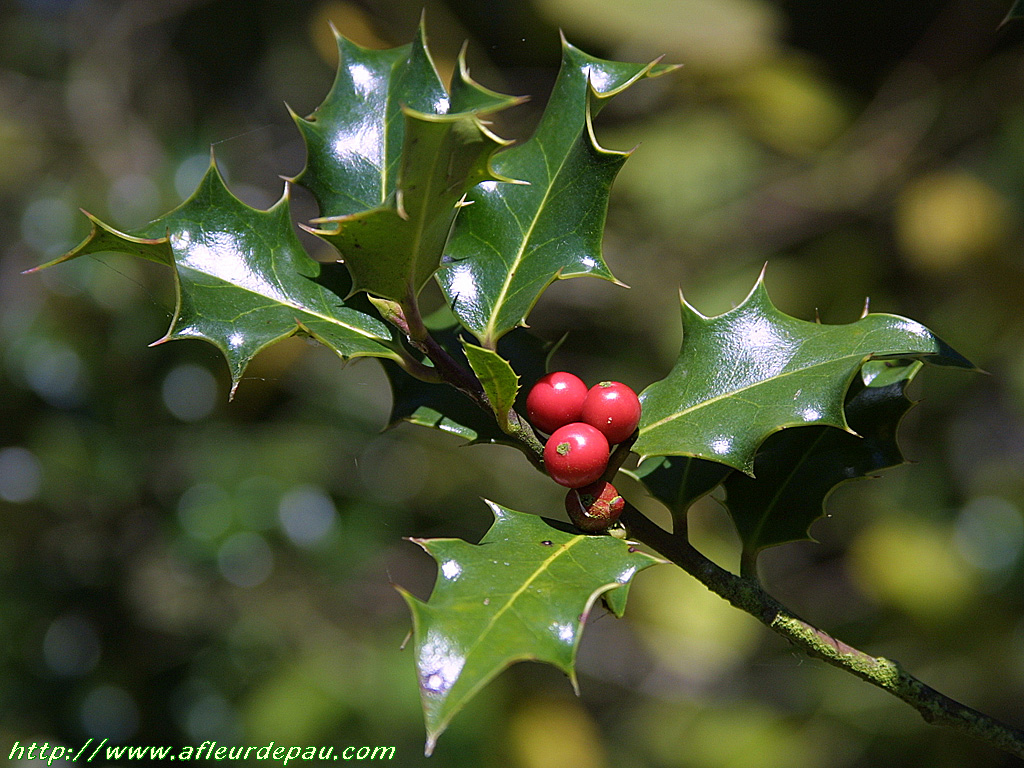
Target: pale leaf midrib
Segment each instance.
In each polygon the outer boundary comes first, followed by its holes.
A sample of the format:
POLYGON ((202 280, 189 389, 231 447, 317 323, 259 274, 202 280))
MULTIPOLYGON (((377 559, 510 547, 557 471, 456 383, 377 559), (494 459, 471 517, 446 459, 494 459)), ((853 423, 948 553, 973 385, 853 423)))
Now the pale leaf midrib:
POLYGON ((700 402, 676 412, 640 429, 640 435, 662 426, 681 417, 722 400, 736 396, 741 393, 759 386, 793 375, 806 373, 817 367, 833 364, 837 362, 850 359, 870 357, 871 353, 850 354, 778 374, 770 378, 762 379, 734 390, 729 391, 700 402))
MULTIPOLYGON (((571 147, 579 137, 580 131, 569 145, 554 173, 548 172, 545 190, 527 229, 523 234, 521 243, 511 265, 508 269, 500 291, 491 309, 489 318, 484 330, 483 339, 485 343, 493 338, 499 315, 507 297, 514 276, 525 256, 533 232, 538 223, 545 208, 549 197, 557 179, 572 153, 571 147)), ((538 140, 537 146, 545 160, 545 165, 547 170, 547 155, 542 142, 538 140)))
POLYGON ((410 273, 407 278, 411 290, 414 291, 419 287, 414 284, 418 273, 419 257, 426 220, 435 181, 436 171, 441 156, 441 152, 434 152, 419 211, 416 224, 414 228, 414 235, 411 250, 412 262, 410 273))
MULTIPOLYGON (((463 654, 467 661, 494 627, 500 617, 504 614, 541 574, 546 571, 555 560, 567 553, 569 549, 585 539, 585 536, 577 536, 568 542, 562 545, 539 565, 531 575, 516 591, 512 593, 499 610, 494 613, 484 628, 477 635, 473 643, 463 654)), ((450 708, 446 706, 447 713, 440 719, 436 732, 443 730, 459 708, 462 702, 469 700, 493 676, 494 670, 490 669, 477 684, 471 686, 465 693, 453 702, 450 708)))
POLYGON ((273 297, 253 290, 221 276, 202 271, 190 266, 179 265, 178 269, 186 269, 215 279, 235 289, 260 298, 270 301, 279 306, 293 309, 353 332, 370 339, 383 341, 382 337, 377 336, 371 332, 346 323, 337 318, 312 309, 289 300, 284 302, 278 297, 273 297))
POLYGON ((524 583, 514 592, 499 610, 495 612, 485 627, 479 634, 475 642, 466 653, 467 658, 474 651, 500 618, 544 571, 546 571, 555 560, 567 553, 569 549, 584 539, 584 536, 576 536, 572 540, 561 546, 540 564, 524 583))

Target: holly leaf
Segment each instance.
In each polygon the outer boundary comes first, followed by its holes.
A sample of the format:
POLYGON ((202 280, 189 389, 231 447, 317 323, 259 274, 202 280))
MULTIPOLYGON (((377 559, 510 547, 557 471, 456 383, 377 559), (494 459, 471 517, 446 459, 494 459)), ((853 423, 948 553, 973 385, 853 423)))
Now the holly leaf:
POLYGON ((751 475, 756 450, 767 436, 786 427, 819 424, 848 430, 843 404, 848 385, 864 363, 873 358, 903 358, 973 369, 973 365, 919 323, 891 314, 868 314, 847 325, 827 325, 804 321, 784 314, 771 304, 761 275, 748 297, 736 309, 708 319, 682 301, 683 346, 676 364, 666 378, 649 386, 641 395, 642 413, 638 439, 633 448, 641 457, 683 455, 719 462, 751 475))
POLYGON ((321 266, 305 253, 292 226, 287 186, 281 200, 265 212, 247 206, 228 190, 213 160, 193 195, 173 211, 131 234, 119 231, 93 217, 91 234, 73 250, 48 265, 95 253, 114 250, 175 267, 177 302, 170 329, 157 343, 182 338, 201 338, 220 348, 229 363, 233 392, 249 362, 259 351, 278 340, 300 333, 316 338, 343 358, 366 356, 398 359, 391 330, 366 307, 356 308, 320 282, 321 266))
POLYGON ((429 115, 404 108, 404 141, 394 194, 377 207, 341 216, 328 216, 315 219, 316 228, 310 230, 336 247, 352 274, 355 289, 403 303, 417 294, 437 270, 461 200, 468 190, 481 181, 504 182, 512 181, 491 172, 490 156, 507 143, 490 133, 475 113, 429 115))
MULTIPOLYGON (((500 428, 495 418, 485 412, 452 387, 424 382, 409 376, 396 365, 385 361, 385 369, 392 387, 393 403, 389 424, 393 426, 402 421, 434 428, 457 435, 472 443, 487 443, 508 444, 511 440, 500 428)), ((524 329, 517 329, 500 340, 495 357, 506 362, 508 369, 502 372, 500 363, 492 361, 497 370, 493 373, 495 394, 488 393, 493 404, 496 396, 507 401, 507 395, 497 395, 498 390, 511 391, 513 375, 531 382, 543 375, 550 346, 524 329), (498 383, 499 376, 506 381, 503 385, 498 383)), ((433 326, 432 335, 458 362, 470 365, 464 346, 471 346, 464 341, 455 328, 450 326, 433 326)), ((513 397, 521 401, 525 394, 520 390, 513 397)), ((478 361, 477 365, 483 369, 484 364, 478 361)), ((475 371, 479 377, 482 371, 475 371)))
POLYGON ((764 548, 793 541, 812 539, 808 531, 811 524, 824 514, 828 498, 838 486, 851 480, 867 477, 905 462, 897 440, 897 429, 905 414, 915 403, 905 396, 906 388, 922 367, 922 362, 869 362, 850 390, 845 407, 847 422, 854 432, 845 432, 831 427, 819 426, 783 430, 767 438, 754 460, 754 477, 735 472, 725 479, 726 499, 725 504, 737 527, 743 544, 743 561, 750 564, 764 548))
POLYGON ((322 210, 311 231, 333 244, 352 273, 354 288, 401 303, 416 295, 437 269, 459 205, 466 191, 481 181, 510 181, 490 171, 490 155, 507 144, 488 131, 478 114, 505 108, 520 101, 488 90, 471 80, 462 55, 451 98, 439 80, 425 44, 422 24, 413 44, 383 51, 366 50, 337 35, 339 66, 334 85, 325 100, 308 119, 294 118, 308 145, 307 166, 296 179, 312 191, 322 210))
POLYGON ((492 348, 501 336, 522 323, 546 287, 556 279, 586 275, 615 280, 600 252, 610 185, 629 153, 602 149, 595 137, 591 120, 608 100, 643 78, 657 76, 674 68, 669 66, 630 64, 603 60, 585 54, 563 40, 562 65, 543 118, 530 140, 495 155, 493 166, 499 176, 529 182, 522 186, 484 181, 467 195, 468 206, 459 213, 437 277, 459 321, 480 340, 484 347, 492 348))
POLYGON ((467 361, 483 387, 490 403, 496 419, 503 428, 507 426, 509 412, 513 408, 519 389, 519 378, 508 362, 494 351, 468 343, 463 344, 467 361))
POLYGON ((672 514, 675 534, 686 532, 687 511, 696 501, 709 493, 722 483, 734 470, 724 464, 685 456, 653 457, 642 463, 634 470, 627 473, 640 480, 652 495, 666 505, 672 514))
POLYGON ((392 408, 389 420, 389 428, 403 422, 434 428, 460 437, 472 444, 505 444, 510 439, 501 430, 493 418, 456 390, 446 385, 424 382, 410 376, 397 365, 384 360, 384 369, 392 388, 392 408))
POLYGON ((416 663, 427 732, 426 754, 430 754, 450 720, 477 691, 513 662, 528 660, 545 661, 564 671, 577 689, 574 662, 585 620, 597 598, 612 591, 623 593, 623 598, 608 602, 618 616, 624 610, 624 591, 636 572, 663 561, 640 551, 629 542, 609 536, 571 533, 537 516, 516 512, 488 501, 496 520, 477 546, 458 539, 413 539, 438 562, 438 577, 429 600, 425 602, 398 588, 412 611, 416 651, 416 663))
POLYGON ((425 43, 422 23, 416 39, 408 45, 382 50, 364 49, 335 32, 340 64, 333 84, 323 103, 307 119, 292 114, 307 147, 307 165, 294 180, 310 190, 316 199, 322 216, 343 216, 378 207, 395 192, 405 136, 403 108, 425 114, 443 115, 449 110, 449 97, 438 77, 425 43))

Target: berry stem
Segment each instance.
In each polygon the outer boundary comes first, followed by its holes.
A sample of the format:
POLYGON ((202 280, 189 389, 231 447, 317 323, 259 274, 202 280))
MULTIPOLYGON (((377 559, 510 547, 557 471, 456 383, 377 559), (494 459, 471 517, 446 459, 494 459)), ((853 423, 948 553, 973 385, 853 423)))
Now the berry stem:
POLYGON ((638 438, 640 430, 636 429, 629 438, 617 445, 610 455, 608 465, 601 479, 607 482, 611 482, 626 459, 630 454, 632 446, 638 438))

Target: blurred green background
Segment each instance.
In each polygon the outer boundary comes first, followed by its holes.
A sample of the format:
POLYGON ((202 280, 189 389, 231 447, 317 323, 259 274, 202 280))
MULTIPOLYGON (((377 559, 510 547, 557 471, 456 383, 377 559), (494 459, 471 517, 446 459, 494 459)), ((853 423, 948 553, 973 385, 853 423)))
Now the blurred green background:
MULTIPOLYGON (((593 616, 580 650, 581 698, 555 669, 522 663, 501 676, 459 715, 427 761, 411 652, 398 650, 411 622, 392 581, 425 598, 434 578, 433 562, 402 535, 478 537, 491 523, 482 496, 522 510, 559 517, 562 494, 509 448, 465 448, 451 437, 406 425, 384 432, 391 395, 376 361, 343 366, 327 351, 294 339, 259 356, 229 404, 227 368, 214 348, 195 341, 148 348, 165 330, 174 306, 171 276, 155 265, 104 255, 25 277, 20 272, 72 247, 88 230, 78 206, 123 228, 138 226, 181 202, 207 165, 211 143, 233 191, 248 203, 266 208, 303 164, 304 149, 283 103, 306 115, 328 91, 335 63, 329 22, 362 45, 382 47, 409 42, 423 6, 403 0, 296 2, 261 0, 3 0, 0 17, 0 761, 16 740, 79 745, 90 737, 128 744, 395 744, 399 766, 775 768, 1014 765, 1007 756, 926 724, 909 707, 858 680, 806 657, 672 567, 638 576, 625 621, 593 616)), ((1024 22, 999 27, 1011 0, 819 3, 808 0, 432 0, 426 3, 427 34, 439 69, 448 74, 464 39, 475 77, 491 88, 535 97, 496 124, 502 136, 528 137, 559 64, 558 28, 588 53, 640 62, 663 54, 683 70, 630 90, 601 114, 597 133, 607 147, 638 147, 614 189, 605 244, 607 262, 632 291, 596 280, 568 280, 549 289, 530 321, 547 340, 571 333, 554 361, 593 382, 614 377, 639 389, 666 373, 679 349, 677 286, 707 315, 741 301, 765 261, 772 298, 789 314, 837 323, 855 320, 864 304, 922 320, 991 375, 925 370, 901 434, 912 464, 837 491, 811 542, 776 547, 761 558, 764 581, 795 612, 868 652, 898 659, 923 680, 977 708, 1024 727, 1024 114, 1024 22)), ((737 568, 738 542, 723 511, 709 498, 691 513, 695 542, 725 567, 737 568)), ((308 193, 295 189, 296 218, 316 215, 308 193)))

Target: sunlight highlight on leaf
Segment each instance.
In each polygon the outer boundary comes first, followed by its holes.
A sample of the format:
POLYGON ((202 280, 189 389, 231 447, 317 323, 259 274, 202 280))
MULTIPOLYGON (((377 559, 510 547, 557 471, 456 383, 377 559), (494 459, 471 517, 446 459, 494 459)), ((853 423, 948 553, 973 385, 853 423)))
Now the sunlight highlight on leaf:
POLYGON ((639 437, 633 448, 642 456, 687 456, 716 461, 751 475, 756 451, 768 436, 784 428, 815 424, 849 430, 842 404, 851 380, 867 361, 880 358, 916 359, 931 363, 973 369, 973 365, 919 323, 895 315, 869 314, 848 325, 828 325, 800 320, 780 312, 769 299, 762 275, 742 304, 720 316, 706 317, 682 300, 683 345, 675 366, 666 378, 649 386, 640 396, 643 408, 639 437))
POLYGON ((489 502, 496 521, 477 546, 458 539, 413 539, 439 563, 439 576, 429 600, 424 602, 398 588, 412 611, 416 644, 416 661, 428 736, 426 750, 428 756, 453 717, 471 697, 512 662, 530 659, 547 662, 563 670, 576 686, 574 661, 583 626, 595 600, 612 589, 623 594, 609 605, 621 615, 628 586, 636 572, 662 561, 637 550, 631 543, 610 536, 573 534, 537 516, 517 512, 489 502))

